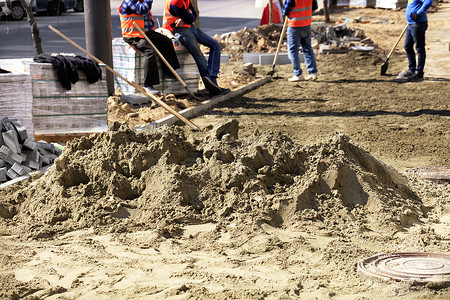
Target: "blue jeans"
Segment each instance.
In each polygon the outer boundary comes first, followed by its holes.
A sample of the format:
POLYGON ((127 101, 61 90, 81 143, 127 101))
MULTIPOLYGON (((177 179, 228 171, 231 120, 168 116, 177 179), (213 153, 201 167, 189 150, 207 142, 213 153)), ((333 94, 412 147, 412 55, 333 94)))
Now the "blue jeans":
POLYGON ((302 50, 304 54, 305 60, 306 65, 308 73, 318 73, 317 69, 315 55, 313 50, 311 46, 311 30, 310 26, 305 26, 303 27, 288 27, 287 32, 287 39, 288 43, 289 57, 292 63, 293 67, 293 71, 294 75, 298 76, 302 74, 302 71, 300 67, 299 50, 299 45, 301 45, 302 50))
POLYGON ((196 27, 192 25, 190 28, 180 27, 175 27, 174 30, 176 38, 185 46, 187 50, 193 57, 197 65, 201 77, 207 76, 215 81, 220 70, 220 65, 221 47, 219 43, 196 27), (199 47, 199 43, 209 48, 210 48, 208 63, 199 47))
POLYGON ((413 72, 417 72, 420 76, 424 74, 424 69, 426 57, 425 40, 425 33, 428 26, 428 22, 409 24, 407 28, 405 37, 404 48, 406 52, 409 63, 409 70, 413 72), (416 48, 417 54, 417 65, 416 62, 416 54, 414 50, 414 43, 416 48))

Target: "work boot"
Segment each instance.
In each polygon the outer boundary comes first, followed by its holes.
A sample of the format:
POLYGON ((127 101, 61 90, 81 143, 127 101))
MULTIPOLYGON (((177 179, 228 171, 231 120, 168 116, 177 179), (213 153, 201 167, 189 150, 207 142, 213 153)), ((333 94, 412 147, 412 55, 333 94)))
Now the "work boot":
POLYGON ((223 95, 226 94, 232 90, 225 88, 221 88, 221 91, 219 92, 209 92, 212 97, 219 95, 223 95))
POLYGON ((311 73, 307 75, 304 79, 308 81, 314 81, 318 79, 318 74, 316 73, 311 73))
POLYGON ((414 71, 410 70, 408 70, 403 72, 402 72, 398 74, 398 77, 404 77, 406 78, 414 74, 414 71))
POLYGON ((210 93, 214 93, 218 94, 218 93, 222 92, 222 90, 217 84, 216 85, 212 79, 206 76, 205 75, 202 79, 204 83, 205 87, 210 93))
POLYGON ((160 95, 160 92, 157 90, 152 87, 154 86, 144 86, 144 89, 149 93, 155 95, 160 95))
POLYGON ((298 75, 295 75, 287 80, 290 82, 293 82, 304 81, 305 79, 301 73, 300 75, 296 76, 298 75))
POLYGON ((423 75, 424 74, 419 74, 418 72, 414 72, 411 76, 407 77, 407 81, 410 82, 419 82, 424 80, 423 75))

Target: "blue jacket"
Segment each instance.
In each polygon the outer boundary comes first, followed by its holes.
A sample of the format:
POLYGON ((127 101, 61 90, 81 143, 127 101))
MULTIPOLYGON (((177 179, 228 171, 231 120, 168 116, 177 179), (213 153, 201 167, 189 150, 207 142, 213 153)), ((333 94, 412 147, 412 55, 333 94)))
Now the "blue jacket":
POLYGON ((427 17, 426 12, 432 5, 432 0, 408 0, 408 3, 405 12, 406 19, 409 25, 410 24, 426 22, 427 22, 427 17), (419 19, 417 21, 413 21, 411 18, 411 14, 414 14, 412 13, 416 13, 419 15, 419 19))

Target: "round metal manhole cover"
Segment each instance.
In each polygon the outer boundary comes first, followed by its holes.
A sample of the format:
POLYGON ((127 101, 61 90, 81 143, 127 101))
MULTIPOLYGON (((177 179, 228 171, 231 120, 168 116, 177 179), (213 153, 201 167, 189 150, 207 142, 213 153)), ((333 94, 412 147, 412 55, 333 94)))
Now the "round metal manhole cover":
POLYGON ((434 167, 432 168, 424 168, 419 170, 419 175, 423 177, 425 179, 433 181, 439 183, 443 183, 450 182, 450 167, 434 167))
POLYGON ((375 255, 364 259, 358 263, 358 272, 367 277, 380 280, 409 281, 420 284, 432 282, 441 285, 450 285, 450 254, 432 253, 392 253, 375 255))

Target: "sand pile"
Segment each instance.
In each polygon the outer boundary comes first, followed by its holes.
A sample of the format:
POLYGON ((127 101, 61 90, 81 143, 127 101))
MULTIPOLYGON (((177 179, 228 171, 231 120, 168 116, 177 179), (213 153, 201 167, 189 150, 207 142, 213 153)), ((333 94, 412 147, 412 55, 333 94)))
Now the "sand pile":
POLYGON ((199 133, 186 134, 180 127, 164 128, 149 132, 138 132, 116 123, 105 133, 70 142, 50 170, 42 177, 28 184, 0 191, 0 215, 13 231, 23 232, 32 237, 46 237, 54 234, 93 226, 101 230, 117 232, 159 228, 165 232, 176 232, 179 224, 214 222, 225 225, 234 219, 241 228, 251 228, 255 224, 267 223, 273 226, 300 226, 304 223, 317 222, 334 231, 359 232, 363 230, 382 230, 396 231, 415 222, 422 215, 420 200, 406 185, 406 180, 391 168, 377 160, 342 134, 336 134, 329 142, 310 147, 302 147, 279 132, 256 132, 247 139, 238 140, 238 121, 231 120, 199 133))

